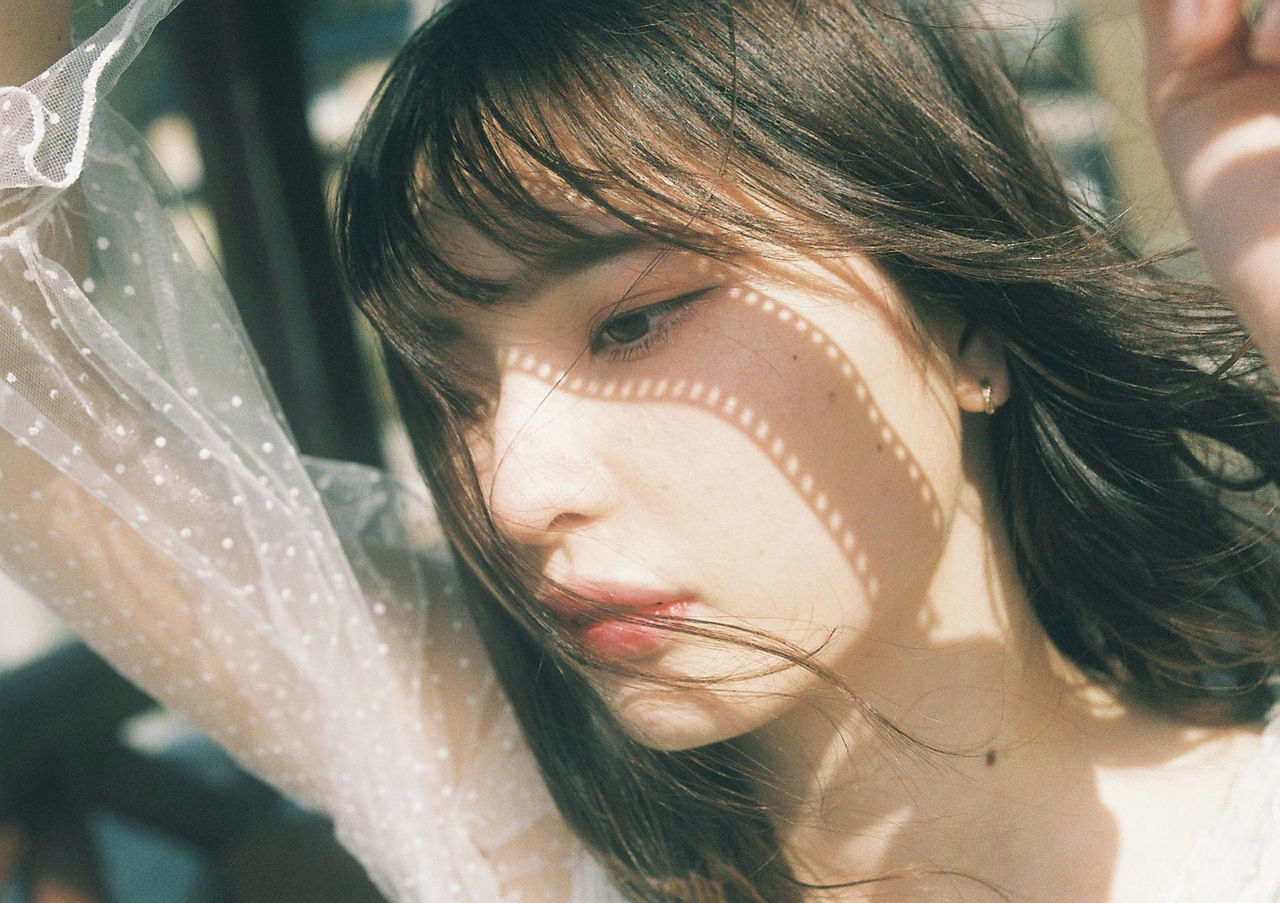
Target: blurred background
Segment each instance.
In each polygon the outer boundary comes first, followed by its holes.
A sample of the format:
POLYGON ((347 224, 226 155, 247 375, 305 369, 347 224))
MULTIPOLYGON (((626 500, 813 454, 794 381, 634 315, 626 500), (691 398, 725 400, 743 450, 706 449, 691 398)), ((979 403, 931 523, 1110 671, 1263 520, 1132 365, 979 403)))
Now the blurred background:
MULTIPOLYGON (((178 193, 173 218, 200 265, 226 278, 303 452, 391 467, 405 480, 417 479, 380 374, 376 344, 339 290, 326 220, 337 169, 358 117, 393 52, 436 6, 435 0, 187 0, 160 29, 111 98, 146 139, 178 193)), ((296 808, 235 766, 177 716, 162 712, 69 637, 56 620, 0 574, 0 903, 358 903, 380 899, 319 817, 296 808)), ((1135 246, 1151 252, 1180 246, 1185 240, 1144 123, 1140 36, 1131 4, 1101 0, 1007 0, 978 4, 1000 33, 1013 74, 1075 189, 1087 202, 1123 221, 1135 246)))

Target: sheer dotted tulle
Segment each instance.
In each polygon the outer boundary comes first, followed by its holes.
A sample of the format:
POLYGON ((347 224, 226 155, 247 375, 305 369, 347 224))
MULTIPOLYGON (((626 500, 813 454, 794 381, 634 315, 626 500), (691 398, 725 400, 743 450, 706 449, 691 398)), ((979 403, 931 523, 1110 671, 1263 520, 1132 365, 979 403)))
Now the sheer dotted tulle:
MULTIPOLYGON (((221 285, 202 276, 178 242, 166 215, 167 195, 136 138, 97 101, 176 0, 136 0, 117 10, 91 0, 76 13, 83 44, 23 88, 0 88, 0 563, 58 609, 80 633, 130 677, 191 717, 255 771, 334 815, 340 836, 394 901, 529 901, 601 903, 621 899, 559 821, 456 594, 428 504, 365 468, 299 459, 221 285)), ((1259 902, 1280 896, 1280 747, 1271 735, 1259 760, 1243 775, 1222 822, 1204 838, 1174 900, 1259 902)))
POLYGON ((607 900, 616 898, 559 821, 453 588, 429 505, 365 468, 299 459, 223 289, 198 272, 170 227, 166 196, 147 153, 99 98, 174 1, 156 0, 112 9, 89 2, 76 15, 85 43, 26 87, 0 89, 0 539, 0 563, 53 606, 122 671, 165 701, 181 709, 258 773, 333 814, 340 835, 391 898, 398 901, 607 900))

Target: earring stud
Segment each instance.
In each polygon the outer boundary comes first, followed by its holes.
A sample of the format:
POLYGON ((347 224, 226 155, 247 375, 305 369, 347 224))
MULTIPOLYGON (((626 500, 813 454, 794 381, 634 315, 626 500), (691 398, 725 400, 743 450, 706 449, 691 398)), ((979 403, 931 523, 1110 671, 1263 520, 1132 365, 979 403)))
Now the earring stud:
POLYGON ((996 408, 993 402, 993 389, 989 381, 985 378, 980 380, 980 385, 984 406, 984 412, 988 415, 994 415, 996 408))

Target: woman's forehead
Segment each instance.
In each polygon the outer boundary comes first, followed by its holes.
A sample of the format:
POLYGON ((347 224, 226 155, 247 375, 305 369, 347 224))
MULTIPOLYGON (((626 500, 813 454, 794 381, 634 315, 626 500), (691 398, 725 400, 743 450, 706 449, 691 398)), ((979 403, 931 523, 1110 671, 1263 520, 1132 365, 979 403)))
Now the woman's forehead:
MULTIPOLYGON (((516 287, 531 280, 552 278, 580 271, 612 258, 631 253, 651 250, 656 253, 671 246, 657 236, 639 231, 598 209, 555 209, 556 226, 530 221, 525 224, 526 232, 518 237, 519 248, 504 243, 496 236, 470 218, 453 213, 433 217, 429 227, 431 241, 443 261, 468 278, 494 285, 516 287)), ((514 224, 525 218, 513 214, 510 219, 514 224)))
POLYGON ((436 261, 467 279, 487 284, 493 292, 535 278, 550 278, 585 269, 610 258, 643 251, 662 252, 690 243, 704 244, 709 224, 674 220, 662 222, 636 188, 591 188, 595 195, 589 198, 569 185, 563 177, 526 161, 512 163, 502 184, 465 184, 447 192, 440 186, 432 187, 431 176, 420 176, 418 209, 419 225, 436 261))
MULTIPOLYGON (((770 222, 796 217, 744 187, 731 171, 708 172, 698 189, 703 200, 668 198, 672 186, 660 171, 634 172, 629 179, 605 178, 574 155, 565 172, 542 165, 508 140, 492 166, 468 172, 431 173, 426 168, 430 155, 420 158, 417 189, 419 222, 435 264, 483 288, 473 297, 447 292, 436 299, 448 307, 471 302, 484 306, 534 294, 535 288, 557 277, 574 274, 609 259, 644 252, 653 260, 686 250, 705 261, 745 264, 772 261, 770 269, 781 262, 811 256, 803 249, 784 247, 764 238, 770 222), (756 222, 758 235, 748 234, 741 223, 756 222)), ((802 282, 813 278, 801 273, 802 282)))

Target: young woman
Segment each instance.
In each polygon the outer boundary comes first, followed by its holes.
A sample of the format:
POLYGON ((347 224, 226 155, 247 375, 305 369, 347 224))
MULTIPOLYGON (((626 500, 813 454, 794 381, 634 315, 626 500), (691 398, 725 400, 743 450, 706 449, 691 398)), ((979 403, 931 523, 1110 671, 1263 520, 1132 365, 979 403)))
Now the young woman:
POLYGON ((101 85, 162 10, 132 3, 47 76, 14 93, 3 166, 16 216, 4 235, 4 423, 17 440, 0 457, 5 559, 138 679, 186 710, 255 767, 335 813, 343 837, 396 899, 771 901, 892 899, 1077 901, 1274 900, 1279 770, 1264 720, 1271 703, 1280 582, 1273 504, 1280 459, 1272 380, 1260 354, 1280 356, 1272 299, 1280 283, 1280 8, 1272 2, 1252 29, 1231 0, 1147 7, 1153 110, 1188 218, 1243 327, 1211 291, 1168 279, 1068 198, 974 27, 944 4, 669 0, 601 3, 464 1, 451 4, 401 52, 368 115, 344 179, 338 226, 349 282, 385 338, 400 399, 458 569, 403 536, 431 520, 369 473, 297 461, 219 295, 184 264, 127 143, 85 126, 101 85), (458 601, 467 604, 514 716, 498 694, 458 601))

